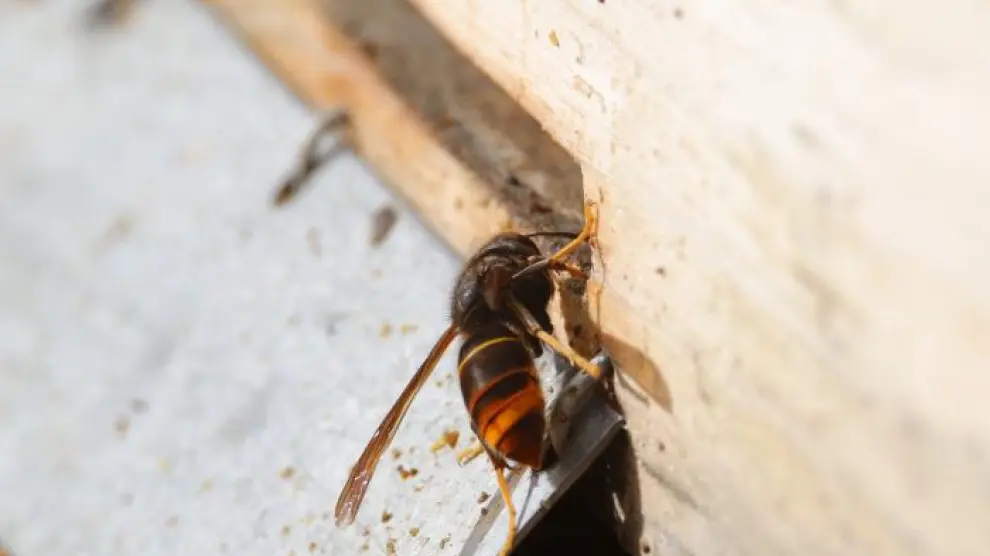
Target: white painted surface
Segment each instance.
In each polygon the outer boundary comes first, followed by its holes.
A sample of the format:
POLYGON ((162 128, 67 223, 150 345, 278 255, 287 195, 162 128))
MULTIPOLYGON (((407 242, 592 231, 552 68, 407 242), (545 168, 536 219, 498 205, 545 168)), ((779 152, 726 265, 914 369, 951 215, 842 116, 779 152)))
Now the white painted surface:
MULTIPOLYGON (((87 34, 80 19, 85 3, 25 2, 0 5, 0 95, 0 431, 0 537, 20 555, 323 554, 389 553, 390 539, 397 554, 457 553, 479 518, 481 491, 497 497, 495 480, 484 457, 458 469, 451 449, 432 454, 428 447, 448 429, 460 431, 460 449, 470 436, 452 369, 454 348, 414 405, 394 445, 403 455, 383 460, 355 526, 335 530, 331 514, 339 486, 371 432, 446 324, 447 293, 460 263, 403 208, 393 234, 377 250, 368 244, 373 211, 393 198, 350 153, 322 171, 295 203, 277 212, 268 199, 314 123, 310 116, 193 2, 144 2, 123 28, 87 34), (406 481, 398 476, 397 465, 420 471, 406 481)), ((496 549, 505 534, 503 514, 481 547, 496 549)), ((535 509, 550 489, 543 485, 533 500, 535 509)))
POLYGON ((0 17, 0 65, 3 69, 0 229, 0 420, 0 493, 0 533, 19 554, 304 554, 313 540, 322 554, 355 554, 364 525, 378 524, 383 507, 395 513, 391 533, 374 526, 370 553, 380 553, 391 534, 404 554, 430 536, 434 546, 443 535, 428 523, 446 482, 475 479, 477 488, 462 497, 465 508, 494 483, 480 463, 440 478, 427 444, 447 427, 466 429, 454 382, 425 389, 396 445, 420 449, 400 462, 422 470, 418 479, 402 482, 386 462, 355 528, 337 532, 322 514, 331 510, 339 483, 373 427, 445 324, 446 294, 459 262, 405 212, 381 249, 367 246, 372 211, 391 197, 349 154, 320 174, 314 188, 281 213, 269 209, 268 196, 313 124, 308 114, 196 5, 185 2, 146 2, 124 29, 88 36, 79 24, 83 3, 4 3, 0 17), (289 465, 298 470, 290 481, 278 476, 289 465), (413 526, 423 527, 423 537, 407 542, 413 526), (385 321, 395 329, 389 338, 379 337, 385 321), (424 483, 432 487, 412 498, 412 487, 424 483), (147 411, 135 412, 132 400, 145 400, 147 411), (125 436, 115 429, 122 418, 130 423, 125 436), (418 325, 417 331, 401 334, 402 324, 418 325))

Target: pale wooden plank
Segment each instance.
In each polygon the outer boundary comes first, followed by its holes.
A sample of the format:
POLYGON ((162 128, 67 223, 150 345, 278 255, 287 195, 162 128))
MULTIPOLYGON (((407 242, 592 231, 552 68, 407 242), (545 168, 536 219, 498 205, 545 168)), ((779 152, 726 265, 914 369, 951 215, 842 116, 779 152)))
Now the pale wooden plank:
POLYGON ((663 484, 643 482, 646 530, 656 543, 672 543, 698 554, 978 554, 990 544, 990 424, 983 399, 990 384, 990 240, 985 208, 990 205, 990 160, 983 152, 990 139, 990 71, 990 10, 964 1, 805 3, 770 1, 669 3, 605 1, 479 2, 464 0, 412 0, 428 18, 535 116, 584 166, 587 196, 603 195, 600 279, 605 285, 598 315, 603 332, 622 338, 662 369, 670 389, 670 410, 636 411, 637 402, 625 397, 643 467, 663 484))

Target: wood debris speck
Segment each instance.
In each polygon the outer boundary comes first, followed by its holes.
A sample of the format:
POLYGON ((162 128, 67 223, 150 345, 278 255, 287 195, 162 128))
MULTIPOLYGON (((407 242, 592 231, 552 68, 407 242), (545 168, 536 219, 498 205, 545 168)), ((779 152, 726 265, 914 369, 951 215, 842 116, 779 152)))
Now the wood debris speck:
POLYGON ((119 25, 125 22, 133 12, 137 0, 100 0, 90 7, 86 15, 87 24, 92 28, 106 27, 119 25))
POLYGON ((408 469, 401 465, 400 464, 397 468, 398 473, 403 480, 416 476, 419 472, 417 468, 410 468, 408 469))
POLYGON ((315 228, 310 228, 306 234, 306 241, 309 249, 312 255, 317 258, 321 256, 322 250, 319 231, 315 228))
POLYGON ((391 205, 385 205, 376 210, 372 218, 372 224, 370 242, 373 247, 378 247, 387 239, 397 221, 398 215, 397 211, 391 205))
POLYGON ((125 437, 130 427, 130 420, 126 417, 123 416, 118 418, 115 422, 114 427, 116 431, 120 437, 125 437))
POLYGON ((443 433, 442 437, 431 445, 431 451, 435 453, 445 448, 445 447, 454 448, 457 444, 459 437, 459 432, 455 430, 448 430, 443 433))

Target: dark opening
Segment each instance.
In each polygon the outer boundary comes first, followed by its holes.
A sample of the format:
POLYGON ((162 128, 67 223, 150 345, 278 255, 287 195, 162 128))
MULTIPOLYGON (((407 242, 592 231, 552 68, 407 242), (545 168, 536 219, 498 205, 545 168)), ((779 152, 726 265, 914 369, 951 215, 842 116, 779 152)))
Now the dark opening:
POLYGON ((605 451, 513 552, 513 556, 531 556, 592 554, 598 556, 633 556, 642 532, 642 524, 639 512, 639 495, 632 449, 628 433, 623 430, 605 451), (621 517, 616 504, 621 508, 621 517))

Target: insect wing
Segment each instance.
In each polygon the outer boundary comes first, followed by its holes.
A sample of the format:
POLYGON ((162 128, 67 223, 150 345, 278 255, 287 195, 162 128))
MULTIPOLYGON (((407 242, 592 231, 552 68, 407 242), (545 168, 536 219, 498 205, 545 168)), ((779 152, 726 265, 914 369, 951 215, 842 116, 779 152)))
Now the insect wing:
POLYGON ((426 382, 442 356, 457 335, 457 328, 451 325, 438 340, 427 357, 413 376, 376 430, 363 452, 352 468, 349 476, 338 498, 335 509, 335 521, 338 526, 348 525, 353 522, 375 470, 385 450, 391 442, 397 430, 418 392, 426 382))

